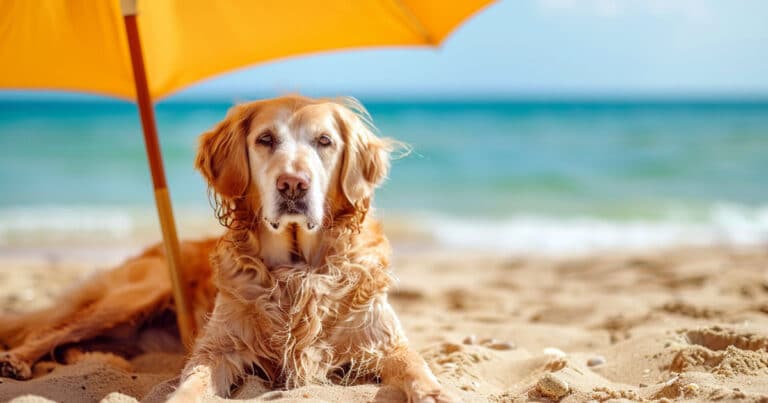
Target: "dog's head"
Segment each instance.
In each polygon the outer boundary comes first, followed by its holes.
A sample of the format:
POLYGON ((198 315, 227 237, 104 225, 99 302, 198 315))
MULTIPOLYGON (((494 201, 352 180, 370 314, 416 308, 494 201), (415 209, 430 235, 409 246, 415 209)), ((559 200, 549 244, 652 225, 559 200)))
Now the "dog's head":
POLYGON ((297 96, 289 96, 237 105, 230 110, 225 119, 212 130, 201 136, 196 165, 207 181, 216 201, 218 216, 223 225, 229 227, 250 228, 255 225, 263 224, 273 231, 279 232, 292 223, 302 226, 308 231, 314 231, 341 216, 359 216, 367 211, 374 188, 387 176, 392 141, 378 137, 372 132, 367 113, 359 103, 352 99, 340 100, 313 99, 297 96))

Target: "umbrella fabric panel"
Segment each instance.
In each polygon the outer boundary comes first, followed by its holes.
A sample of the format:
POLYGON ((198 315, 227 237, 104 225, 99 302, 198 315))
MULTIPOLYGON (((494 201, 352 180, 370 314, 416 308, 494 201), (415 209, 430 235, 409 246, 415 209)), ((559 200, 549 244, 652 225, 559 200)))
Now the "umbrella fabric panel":
MULTIPOLYGON (((197 0, 147 0, 138 2, 138 22, 151 96, 155 98, 164 96, 205 78, 249 65, 292 56, 335 49, 404 45, 419 46, 437 45, 463 20, 490 2, 486 0, 472 0, 452 2, 406 0, 375 0, 359 1, 337 0, 315 1, 298 0, 272 1, 235 0, 223 1, 197 0)), ((4 0, 0 7, 0 87, 76 90, 133 98, 135 93, 119 0, 4 0)))
POLYGON ((132 98, 134 93, 128 51, 119 3, 115 1, 73 0, 3 0, 0 4, 0 88, 31 88, 84 91, 132 98))

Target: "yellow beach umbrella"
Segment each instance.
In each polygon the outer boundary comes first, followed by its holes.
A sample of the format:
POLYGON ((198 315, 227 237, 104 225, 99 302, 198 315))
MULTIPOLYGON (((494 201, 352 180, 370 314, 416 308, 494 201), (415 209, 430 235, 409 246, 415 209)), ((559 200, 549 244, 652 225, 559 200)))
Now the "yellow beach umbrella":
POLYGON ((1 0, 0 5, 0 88, 80 91, 108 95, 138 101, 156 201, 174 292, 181 335, 187 345, 191 340, 193 325, 189 307, 183 294, 178 243, 154 119, 152 100, 169 94, 202 79, 241 67, 276 59, 326 50, 378 46, 437 46, 464 20, 487 4, 491 0, 217 0, 143 0, 88 0, 1 0))

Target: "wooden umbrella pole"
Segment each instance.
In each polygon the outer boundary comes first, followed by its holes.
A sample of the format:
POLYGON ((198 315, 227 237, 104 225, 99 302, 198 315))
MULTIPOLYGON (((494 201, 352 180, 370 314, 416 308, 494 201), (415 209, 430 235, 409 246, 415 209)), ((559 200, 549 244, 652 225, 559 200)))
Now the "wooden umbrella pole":
POLYGON ((129 10, 124 10, 124 20, 131 58, 138 105, 140 113, 147 155, 153 183, 156 203, 163 239, 177 314, 177 320, 183 344, 188 348, 193 344, 194 322, 185 292, 183 273, 181 272, 180 249, 160 149, 151 97, 149 93, 139 35, 136 22, 135 11, 129 14, 129 10))

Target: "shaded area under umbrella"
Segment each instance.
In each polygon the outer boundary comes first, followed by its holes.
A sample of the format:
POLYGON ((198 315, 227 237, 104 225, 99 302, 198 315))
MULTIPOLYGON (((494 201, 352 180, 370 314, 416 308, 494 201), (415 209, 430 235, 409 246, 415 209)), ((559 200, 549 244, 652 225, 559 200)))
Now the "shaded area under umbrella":
POLYGON ((266 1, 236 0, 216 2, 208 0, 37 0, 4 0, 0 8, 0 88, 64 90, 94 93, 134 100, 138 103, 148 158, 182 340, 189 347, 193 339, 194 320, 184 292, 178 240, 161 154, 152 102, 204 78, 249 65, 297 55, 330 50, 383 46, 438 46, 462 22, 492 1, 474 0, 447 2, 432 0, 329 0, 320 2, 306 0, 266 1))

